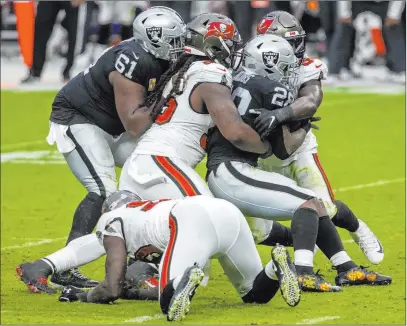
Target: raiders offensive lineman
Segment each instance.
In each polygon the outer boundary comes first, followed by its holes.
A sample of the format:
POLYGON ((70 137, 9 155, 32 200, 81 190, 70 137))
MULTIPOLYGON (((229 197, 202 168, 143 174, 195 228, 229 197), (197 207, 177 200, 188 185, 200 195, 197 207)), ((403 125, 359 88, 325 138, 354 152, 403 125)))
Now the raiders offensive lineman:
POLYGON ((185 44, 185 52, 162 78, 156 90, 147 99, 147 106, 153 106, 154 124, 143 134, 134 152, 124 166, 120 179, 119 189, 135 192, 149 199, 169 198, 174 199, 187 196, 202 195, 212 196, 205 183, 194 168, 204 158, 208 128, 216 124, 226 139, 242 150, 265 154, 269 152, 269 143, 262 141, 257 133, 248 125, 243 122, 231 98, 232 75, 228 69, 233 65, 234 56, 241 41, 237 28, 232 20, 224 15, 209 13, 199 15, 188 23, 185 44))
MULTIPOLYGON (((315 192, 324 202, 332 221, 336 226, 347 230, 371 263, 378 264, 383 260, 384 256, 383 248, 380 242, 374 234, 362 220, 358 219, 346 204, 338 200, 334 200, 334 195, 326 175, 321 165, 317 152, 317 143, 315 135, 310 130, 303 143, 297 151, 287 159, 281 160, 275 157, 260 161, 261 168, 267 171, 272 171, 280 173, 294 180, 301 186, 315 192)), ((299 66, 297 70, 298 78, 293 89, 296 100, 288 106, 279 110, 265 111, 258 117, 253 126, 262 135, 266 134, 265 129, 292 121, 299 121, 313 116, 322 102, 323 95, 321 81, 327 77, 328 69, 322 61, 305 56, 305 40, 306 34, 297 19, 289 13, 282 11, 274 11, 263 17, 257 27, 257 34, 273 34, 285 38, 292 46, 299 61, 299 66)), ((258 237, 257 242, 271 245, 276 241, 280 243, 285 243, 284 238, 290 237, 289 230, 277 223, 273 224, 267 221, 255 220, 251 225, 258 237)))
MULTIPOLYGON (((50 145, 56 142, 58 150, 63 154, 74 175, 86 189, 88 193, 78 206, 74 215, 72 226, 67 243, 92 231, 98 221, 104 199, 116 190, 116 177, 115 166, 122 166, 135 148, 137 139, 133 136, 140 135, 149 119, 149 110, 142 108, 147 94, 153 90, 156 82, 169 66, 169 61, 174 60, 183 48, 185 25, 181 17, 174 10, 164 7, 152 7, 139 15, 133 22, 134 37, 104 51, 97 61, 75 77, 58 92, 52 105, 52 111, 50 119, 50 130, 47 140, 50 145)), ((61 285, 71 284, 80 287, 92 287, 98 283, 81 275, 76 269, 62 274, 54 274, 51 282, 61 285)), ((95 249, 86 251, 84 255, 99 255, 104 249, 96 243, 95 249)))
MULTIPOLYGON (((269 302, 280 288, 284 300, 291 306, 296 306, 300 300, 300 291, 294 267, 291 262, 288 252, 283 246, 276 246, 271 252, 271 261, 263 267, 247 222, 241 212, 232 204, 226 201, 205 196, 195 196, 176 200, 140 201, 132 201, 102 216, 97 226, 97 236, 106 249, 106 279, 95 288, 86 293, 72 286, 64 288, 59 301, 79 301, 93 303, 109 303, 121 297, 126 268, 126 254, 130 257, 153 257, 155 261, 160 262, 159 300, 162 312, 166 314, 169 321, 178 321, 184 319, 189 310, 190 303, 204 276, 202 268, 212 257, 218 259, 227 276, 244 302, 263 304, 269 302)), ((119 191, 110 197, 121 195, 119 191)))
MULTIPOLYGON (((292 219, 291 229, 295 263, 303 291, 327 292, 340 290, 339 285, 357 285, 362 284, 383 285, 391 283, 391 278, 359 267, 353 262, 343 248, 339 235, 325 209, 318 208, 316 195, 312 191, 300 187, 292 180, 280 174, 261 170, 256 168, 259 155, 240 151, 227 141, 215 128, 209 138, 208 145, 208 185, 214 196, 231 201, 247 215, 267 219, 292 219), (338 272, 336 279, 336 286, 331 286, 312 270, 315 243, 316 243, 331 261, 338 272), (340 250, 333 252, 330 241, 340 242, 340 250)), ((291 102, 288 89, 276 80, 290 84, 295 80, 296 59, 291 45, 283 38, 273 35, 259 35, 247 43, 243 51, 243 64, 242 71, 234 77, 233 94, 240 113, 247 122, 252 124, 254 119, 251 114, 258 111, 255 107, 263 107, 268 110, 277 110, 291 102)), ((310 128, 310 122, 304 120, 299 127, 293 125, 278 127, 267 138, 272 143, 273 153, 281 159, 286 159, 301 145, 310 128)))

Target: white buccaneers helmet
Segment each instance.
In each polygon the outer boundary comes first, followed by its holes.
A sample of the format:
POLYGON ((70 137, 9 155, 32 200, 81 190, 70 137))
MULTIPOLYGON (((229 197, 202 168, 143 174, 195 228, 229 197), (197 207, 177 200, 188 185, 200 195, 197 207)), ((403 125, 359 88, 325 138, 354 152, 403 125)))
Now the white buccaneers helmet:
POLYGON ((250 72, 266 77, 272 80, 278 81, 290 88, 293 88, 296 84, 298 77, 298 75, 296 71, 298 66, 296 57, 292 47, 284 38, 274 35, 268 34, 263 35, 259 35, 251 39, 245 46, 243 50, 243 59, 242 66, 250 72))
POLYGON ((148 9, 138 15, 133 22, 133 34, 135 39, 144 49, 158 58, 165 60, 176 60, 177 56, 183 51, 185 34, 185 23, 179 14, 175 11, 169 8, 161 6, 156 6, 148 9))

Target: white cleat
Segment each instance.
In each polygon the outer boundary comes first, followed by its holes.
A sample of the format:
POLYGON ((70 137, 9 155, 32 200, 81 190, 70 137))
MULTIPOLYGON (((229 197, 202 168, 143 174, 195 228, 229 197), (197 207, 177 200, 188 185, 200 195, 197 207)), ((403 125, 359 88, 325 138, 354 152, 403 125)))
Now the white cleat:
POLYGON ((375 235, 365 223, 358 218, 359 224, 359 229, 355 232, 349 232, 354 241, 356 242, 367 258, 372 264, 377 264, 381 263, 384 257, 384 250, 382 245, 378 239, 375 235))
POLYGON ((167 321, 180 321, 184 319, 189 311, 190 304, 193 297, 197 288, 200 284, 204 276, 204 271, 195 265, 186 270, 180 281, 178 286, 174 293, 170 303, 167 315, 167 321))

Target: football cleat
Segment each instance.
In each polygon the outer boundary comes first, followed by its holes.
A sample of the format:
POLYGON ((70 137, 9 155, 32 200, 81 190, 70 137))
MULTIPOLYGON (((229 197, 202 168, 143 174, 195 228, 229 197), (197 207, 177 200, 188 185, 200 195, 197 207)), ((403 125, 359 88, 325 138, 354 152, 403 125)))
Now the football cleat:
POLYGON ((388 285, 392 283, 392 278, 388 276, 377 273, 376 272, 367 270, 365 267, 361 266, 360 267, 356 267, 344 272, 338 273, 335 279, 336 285, 342 286, 365 285, 388 285))
POLYGON ((184 319, 189 311, 190 304, 193 297, 197 288, 200 284, 204 276, 204 272, 197 266, 195 265, 188 268, 184 273, 172 297, 168 308, 167 317, 167 321, 180 321, 184 319))
POLYGON ((48 278, 49 274, 44 270, 38 266, 36 262, 32 263, 28 263, 22 264, 16 267, 16 271, 19 278, 23 282, 27 285, 29 292, 36 293, 40 293, 45 292, 43 293, 53 294, 57 292, 48 286, 48 278))
POLYGON ((90 289, 96 287, 99 283, 98 281, 92 280, 85 276, 80 273, 78 269, 74 268, 67 271, 53 274, 50 281, 50 284, 52 287, 61 289, 67 286, 72 286, 81 289, 90 289))
POLYGON ((300 301, 301 296, 301 292, 298 281, 296 270, 294 265, 291 261, 289 254, 286 248, 283 246, 278 245, 272 249, 271 254, 275 269, 275 271, 279 281, 281 294, 288 305, 292 307, 296 306, 300 301))
POLYGON ((300 287, 303 292, 340 292, 343 290, 338 286, 334 286, 327 282, 323 279, 322 275, 317 272, 318 273, 306 274, 299 274, 298 276, 298 280, 300 287))
POLYGON ((372 264, 378 264, 382 261, 384 257, 384 253, 383 246, 375 235, 363 221, 359 220, 359 229, 355 232, 349 232, 354 241, 356 242, 367 258, 372 264))

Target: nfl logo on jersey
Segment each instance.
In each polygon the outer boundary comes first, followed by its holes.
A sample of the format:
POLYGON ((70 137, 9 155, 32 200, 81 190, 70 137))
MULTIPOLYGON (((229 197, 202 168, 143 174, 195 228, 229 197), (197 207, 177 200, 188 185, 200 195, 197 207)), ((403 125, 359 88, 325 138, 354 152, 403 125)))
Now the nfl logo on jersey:
POLYGON ((146 28, 146 33, 148 37, 152 43, 156 43, 161 40, 162 34, 162 27, 149 27, 151 28, 146 28))
POLYGON ((273 52, 274 51, 270 51, 266 52, 263 52, 262 54, 263 62, 266 67, 270 68, 274 67, 277 63, 279 59, 279 53, 273 52))

